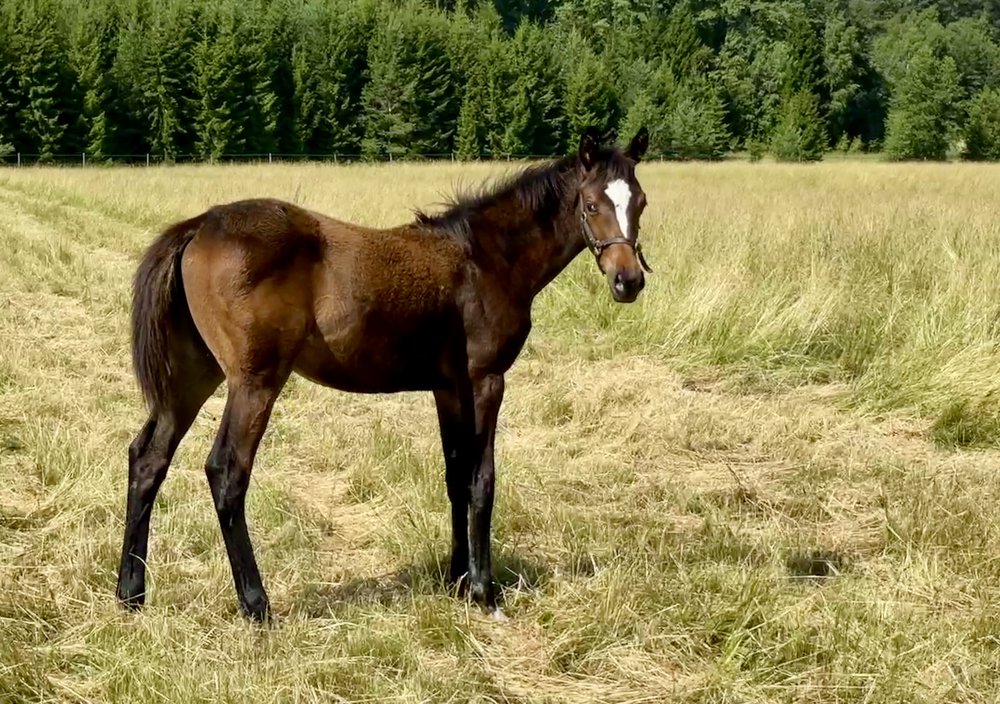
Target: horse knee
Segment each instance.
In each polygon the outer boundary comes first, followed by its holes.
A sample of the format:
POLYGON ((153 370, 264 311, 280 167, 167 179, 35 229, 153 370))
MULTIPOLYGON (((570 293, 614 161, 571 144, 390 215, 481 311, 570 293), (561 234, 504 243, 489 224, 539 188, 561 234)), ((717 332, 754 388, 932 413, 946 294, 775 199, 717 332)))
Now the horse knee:
POLYGON ((236 511, 242 508, 247 486, 244 477, 248 475, 226 454, 213 455, 206 464, 206 473, 213 495, 216 510, 219 516, 224 517, 232 516, 236 511))
POLYGON ((446 489, 449 500, 454 503, 459 502, 465 504, 468 500, 470 489, 467 477, 460 476, 456 473, 452 474, 448 474, 446 478, 446 489))
POLYGON ((491 508, 494 500, 494 487, 495 479, 493 466, 486 466, 481 468, 473 480, 470 492, 470 504, 474 510, 482 510, 491 508))

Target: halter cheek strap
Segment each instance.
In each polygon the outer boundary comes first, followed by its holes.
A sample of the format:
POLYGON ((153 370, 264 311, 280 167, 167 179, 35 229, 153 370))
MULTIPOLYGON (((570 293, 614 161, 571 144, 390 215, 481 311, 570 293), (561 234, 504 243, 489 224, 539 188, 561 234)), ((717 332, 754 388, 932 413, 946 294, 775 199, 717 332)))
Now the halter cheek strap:
POLYGON ((592 253, 598 263, 603 250, 610 246, 617 244, 625 244, 634 250, 643 269, 648 273, 652 273, 652 269, 650 268, 643 255, 640 244, 636 241, 631 240, 626 237, 616 237, 602 240, 598 240, 595 236, 590 225, 584 202, 581 196, 580 203, 580 214, 583 236, 588 248, 592 253))

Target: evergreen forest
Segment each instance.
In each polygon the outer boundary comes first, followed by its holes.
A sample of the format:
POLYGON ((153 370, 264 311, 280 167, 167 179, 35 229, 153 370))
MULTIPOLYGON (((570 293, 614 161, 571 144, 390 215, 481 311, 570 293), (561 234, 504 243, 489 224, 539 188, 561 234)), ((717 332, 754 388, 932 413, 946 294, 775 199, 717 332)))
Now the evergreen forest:
POLYGON ((1000 0, 493 0, 1 0, 0 5, 0 157, 22 152, 44 161, 82 152, 93 162, 149 153, 159 160, 214 159, 242 155, 354 155, 370 159, 433 157, 480 159, 559 155, 572 150, 582 127, 592 124, 630 136, 641 124, 649 128, 651 156, 669 159, 716 159, 735 152, 792 161, 821 159, 832 151, 878 153, 889 159, 1000 159, 1000 0))

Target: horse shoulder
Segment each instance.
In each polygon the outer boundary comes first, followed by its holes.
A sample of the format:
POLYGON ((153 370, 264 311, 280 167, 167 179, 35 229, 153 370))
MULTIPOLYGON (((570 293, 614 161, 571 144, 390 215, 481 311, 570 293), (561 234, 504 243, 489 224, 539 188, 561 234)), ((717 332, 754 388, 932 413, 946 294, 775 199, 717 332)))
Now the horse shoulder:
POLYGON ((532 326, 530 307, 523 306, 506 291, 500 282, 487 272, 476 270, 467 287, 463 292, 464 302, 463 306, 470 374, 476 375, 486 373, 504 373, 511 367, 522 349, 532 326))

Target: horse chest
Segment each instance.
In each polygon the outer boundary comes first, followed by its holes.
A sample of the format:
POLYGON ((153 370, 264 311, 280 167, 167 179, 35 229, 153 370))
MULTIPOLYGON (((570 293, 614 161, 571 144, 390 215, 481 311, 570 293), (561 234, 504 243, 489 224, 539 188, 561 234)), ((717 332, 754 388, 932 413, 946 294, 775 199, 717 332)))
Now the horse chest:
POLYGON ((511 313, 501 316, 477 315, 466 321, 466 328, 468 365, 471 373, 504 373, 512 366, 522 348, 531 328, 530 316, 511 313))

